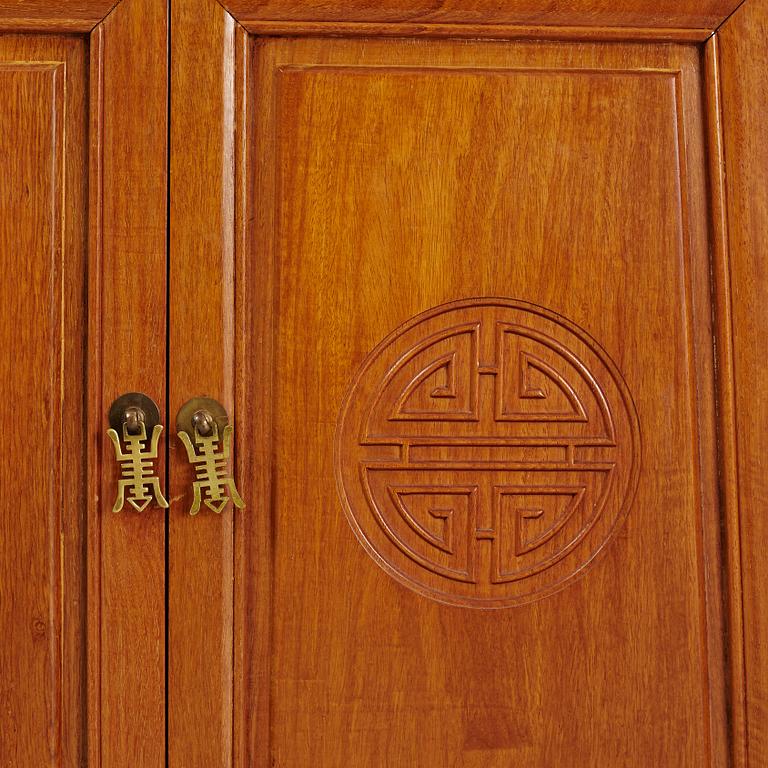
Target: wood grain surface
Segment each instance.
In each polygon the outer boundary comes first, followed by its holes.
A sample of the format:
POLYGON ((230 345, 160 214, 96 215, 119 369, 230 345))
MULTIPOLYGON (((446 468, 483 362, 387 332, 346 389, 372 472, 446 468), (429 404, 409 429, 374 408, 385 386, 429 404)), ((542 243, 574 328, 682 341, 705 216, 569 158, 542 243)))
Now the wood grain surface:
MULTIPOLYGON (((111 444, 105 439, 107 411, 115 397, 130 391, 142 391, 159 403, 167 440, 166 388, 167 148, 167 6, 160 0, 124 0, 91 35, 91 111, 89 341, 91 473, 89 523, 89 615, 93 629, 89 636, 89 765, 156 767, 165 765, 165 634, 166 626, 165 541, 166 517, 163 510, 153 505, 140 514, 128 509, 112 514, 118 471, 111 444)), ((163 455, 154 465, 164 479, 163 455)))
MULTIPOLYGON (((741 579, 732 586, 734 624, 744 620, 744 647, 733 652, 744 656, 744 667, 739 671, 745 683, 745 719, 736 754, 747 750, 749 767, 768 763, 768 651, 765 640, 768 630, 768 606, 766 602, 768 526, 765 503, 768 496, 765 463, 768 440, 764 424, 768 423, 768 393, 762 367, 768 342, 768 322, 761 308, 765 302, 768 273, 765 256, 768 243, 768 156, 763 127, 768 105, 768 94, 762 74, 768 65, 768 4, 762 0, 749 0, 716 35, 720 68, 722 153, 721 158, 725 189, 724 230, 724 251, 720 280, 722 288, 721 316, 729 332, 724 352, 729 364, 722 384, 729 418, 724 437, 728 495, 740 518, 741 579)), ((734 559, 740 551, 733 545, 734 559)), ((741 711, 735 713, 741 722, 741 711)))
POLYGON ((701 28, 714 29, 739 6, 741 0, 623 0, 611 2, 604 0, 556 0, 552 2, 529 0, 503 4, 489 0, 449 0, 435 4, 421 0, 387 0, 381 3, 370 0, 347 3, 336 0, 310 0, 304 3, 293 0, 266 0, 262 3, 251 0, 225 0, 224 5, 238 21, 246 26, 255 21, 433 23, 458 24, 510 24, 562 26, 701 28))
POLYGON ((85 336, 86 196, 86 47, 81 39, 58 37, 36 38, 7 35, 0 38, 0 251, 8 279, 0 314, 0 389, 12 432, 6 439, 0 474, 3 500, 0 511, 0 694, 2 717, 0 729, 0 763, 11 766, 82 765, 85 717, 83 652, 85 631, 85 439, 86 362, 82 343, 85 336))
POLYGON ((27 31, 70 32, 89 32, 105 18, 119 0, 66 0, 55 2, 48 0, 0 0, 0 30, 14 29, 27 31))
POLYGON ((658 42, 703 42, 713 35, 712 29, 695 27, 675 27, 574 25, 468 23, 412 22, 321 21, 269 20, 244 18, 237 22, 246 30, 257 37, 314 36, 372 37, 418 37, 471 39, 519 40, 523 39, 577 41, 606 41, 633 42, 647 40, 658 42))
MULTIPOLYGON (((454 42, 444 41, 269 39, 254 41, 239 137, 248 154, 238 231, 245 239, 237 260, 238 428, 251 442, 238 456, 239 482, 249 505, 236 526, 236 702, 237 766, 506 766, 516 759, 532 765, 725 766, 728 760, 720 505, 718 490, 709 228, 702 61, 696 46, 454 42), (346 394, 378 342, 421 312, 450 301, 495 296, 531 302, 566 317, 597 340, 626 383, 638 415, 642 444, 638 492, 617 535, 560 591, 522 606, 493 610, 443 605, 391 577, 399 550, 386 540, 362 547, 345 516, 334 475, 348 454, 337 426, 346 394)), ((435 397, 461 397, 436 378, 435 397)), ((465 469, 481 472, 484 454, 476 453, 465 469)), ((627 462, 627 442, 618 442, 616 462, 627 462)), ((489 361, 484 374, 500 375, 489 361)), ((478 528, 478 540, 495 532, 478 528)))
POLYGON ((768 1, 517 2, 511 7, 480 0, 356 2, 213 0, 87 0, 0 4, 0 247, 11 277, 0 318, 0 389, 11 412, 24 416, 23 436, 9 440, 0 471, 0 765, 21 766, 332 768, 565 766, 754 768, 768 762, 764 524, 765 391, 760 366, 768 335, 764 314, 768 154, 760 127, 768 105, 768 1), (130 389, 146 392, 161 405, 167 451, 158 464, 172 509, 111 514, 117 470, 104 434, 109 403, 130 389), (174 425, 181 403, 200 394, 221 400, 235 425, 235 475, 247 508, 188 516, 192 475, 174 425))
POLYGON ((189 398, 206 395, 215 398, 226 407, 235 425, 238 444, 241 438, 234 409, 234 198, 235 22, 218 4, 182 1, 172 4, 173 49, 171 79, 171 141, 176 150, 171 154, 170 265, 170 366, 169 370, 170 484, 168 615, 169 621, 168 757, 170 766, 230 766, 232 761, 233 675, 233 533, 235 513, 230 505, 220 516, 205 509, 194 518, 189 516, 193 473, 175 429, 176 413, 189 398))

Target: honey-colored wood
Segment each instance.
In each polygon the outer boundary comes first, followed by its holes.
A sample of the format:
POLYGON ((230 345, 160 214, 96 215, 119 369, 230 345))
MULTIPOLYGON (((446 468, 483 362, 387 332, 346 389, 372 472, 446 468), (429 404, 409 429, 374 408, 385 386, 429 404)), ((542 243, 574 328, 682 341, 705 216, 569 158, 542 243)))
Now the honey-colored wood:
MULTIPOLYGON (((89 624, 88 649, 88 765, 158 767, 165 764, 165 512, 153 505, 141 514, 127 510, 112 514, 118 472, 111 445, 105 436, 107 411, 114 398, 127 391, 144 391, 160 405, 163 424, 168 428, 165 399, 167 164, 167 24, 165 3, 159 0, 124 0, 91 34, 90 100, 89 323, 89 407, 88 608, 89 624)), ((163 455, 156 463, 161 477, 165 476, 163 455)))
POLYGON ((116 4, 118 0, 42 0, 26 0, 22 2, 11 0, 0 0, 0 29, 6 30, 11 29, 28 31, 89 32, 104 19, 116 4))
POLYGON ((738 483, 737 460, 734 441, 733 376, 733 333, 730 308, 731 300, 727 227, 725 212, 725 183, 723 161, 720 78, 717 35, 706 43, 704 54, 706 72, 710 179, 711 193, 713 288, 716 318, 715 342, 718 353, 717 377, 718 397, 719 457, 722 493, 721 504, 723 523, 724 558, 728 565, 724 577, 727 594, 727 635, 726 642, 731 689, 729 708, 732 762, 736 766, 747 766, 744 695, 744 659, 743 640, 744 634, 741 586, 740 517, 738 501, 738 483))
POLYGON ((767 279, 765 255, 768 242, 768 156, 763 129, 768 102, 763 73, 768 65, 768 4, 762 0, 750 0, 718 31, 716 60, 719 64, 720 101, 717 112, 721 140, 720 173, 724 194, 721 231, 720 308, 726 333, 722 341, 725 370, 721 376, 725 416, 723 442, 724 478, 728 501, 741 523, 730 547, 738 580, 731 585, 731 623, 738 628, 743 624, 743 646, 735 633, 733 654, 739 662, 733 672, 743 684, 744 695, 734 699, 734 717, 738 726, 735 754, 745 765, 759 766, 768 762, 768 651, 765 640, 768 627, 766 548, 768 533, 765 511, 766 487, 765 456, 768 448, 764 426, 768 417, 768 395, 763 374, 764 350, 768 341, 768 324, 763 310, 767 279))
MULTIPOLYGON (((256 39, 250 50, 238 122, 238 192, 235 331, 217 318, 200 337, 236 347, 238 434, 238 483, 249 507, 235 516, 235 766, 505 766, 515 759, 533 765, 726 766, 730 747, 725 708, 731 697, 725 661, 717 456, 709 226, 702 61, 695 46, 322 39, 256 39), (590 331, 612 360, 635 402, 641 443, 638 491, 616 536, 559 591, 496 610, 447 606, 391 578, 354 536, 336 487, 339 462, 349 461, 350 434, 339 430, 343 400, 368 353, 399 325, 442 302, 499 295, 546 306, 590 331)), ((396 553, 384 544, 379 564, 394 567, 396 553)), ((622 462, 629 456, 626 440, 617 450, 622 462)))
MULTIPOLYGON (((233 676, 233 510, 231 506, 218 516, 206 508, 194 518, 190 517, 192 471, 174 428, 177 411, 190 398, 205 395, 219 400, 234 418, 234 241, 235 21, 217 4, 181 0, 172 4, 173 48, 171 78, 171 143, 177 150, 171 153, 170 266, 170 349, 169 392, 171 477, 170 483, 168 615, 169 663, 168 714, 168 765, 180 768, 191 766, 230 766, 232 760, 233 676)), ((235 417, 236 441, 243 439, 235 417)))
POLYGON ((0 29, 86 31, 98 25, 90 36, 0 35, 0 154, 3 170, 0 186, 0 240, 8 286, 0 320, 3 334, 3 397, 14 434, 7 441, 1 484, 5 500, 0 539, 0 692, 4 721, 0 731, 0 761, 10 766, 163 765, 165 754, 165 572, 164 514, 151 509, 145 516, 109 513, 115 491, 116 466, 105 439, 106 411, 113 397, 130 388, 145 390, 163 402, 165 374, 165 325, 166 142, 165 5, 149 0, 128 0, 114 10, 109 3, 29 3, 0 7, 0 29), (34 23, 16 24, 22 15, 34 23))
POLYGON ((646 40, 676 42, 699 42, 707 40, 714 33, 711 29, 688 27, 675 28, 649 27, 537 25, 473 23, 444 23, 317 21, 270 21, 246 19, 240 20, 241 26, 249 32, 260 37, 279 36, 310 36, 323 35, 369 37, 420 37, 511 40, 526 39, 566 40, 633 41, 646 40))
POLYGON ((614 1, 602 0, 557 0, 553 2, 527 0, 511 3, 499 3, 492 0, 450 0, 436 4, 418 0, 394 0, 347 3, 336 0, 311 0, 305 3, 294 0, 267 0, 261 3, 250 0, 226 0, 223 4, 241 24, 247 27, 253 22, 268 21, 293 22, 362 22, 464 24, 473 25, 511 24, 553 26, 619 27, 700 28, 713 30, 739 6, 741 0, 628 0, 614 1))
POLYGON ((0 312, 0 389, 9 425, 0 472, 3 503, 0 512, 0 696, 2 703, 0 762, 15 766, 81 766, 84 746, 85 704, 83 695, 85 615, 85 462, 84 441, 86 373, 82 342, 85 333, 86 111, 86 48, 82 40, 63 37, 26 37, 0 36, 0 238, 0 252, 6 275, 6 288, 0 312))
POLYGON ((479 2, 354 4, 232 1, 228 10, 208 0, 180 0, 171 5, 171 71, 167 67, 168 10, 159 0, 0 5, 0 243, 11 285, 0 313, 1 380, 10 418, 24 414, 23 437, 7 441, 0 479, 6 503, 0 514, 0 762, 21 766, 234 766, 238 768, 582 766, 751 768, 767 761, 764 543, 761 351, 768 339, 760 311, 768 205, 763 125, 768 7, 765 1, 655 4, 530 3, 504 9, 479 2), (117 472, 104 432, 110 400, 131 388, 160 402, 168 449, 170 511, 110 514, 117 472), (236 429, 235 475, 247 508, 188 517, 192 474, 174 430, 177 408, 197 394, 224 402, 236 429), (530 572, 505 581, 514 566, 530 572))

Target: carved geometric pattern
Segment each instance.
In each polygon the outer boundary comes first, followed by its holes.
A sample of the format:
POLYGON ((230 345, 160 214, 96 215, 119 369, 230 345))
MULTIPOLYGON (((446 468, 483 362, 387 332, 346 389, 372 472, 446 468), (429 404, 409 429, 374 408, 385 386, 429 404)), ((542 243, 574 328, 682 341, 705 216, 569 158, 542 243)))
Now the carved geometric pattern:
POLYGON ((386 572, 421 594, 449 604, 485 608, 507 607, 542 598, 586 571, 619 528, 629 508, 639 476, 640 432, 636 412, 626 385, 607 353, 583 330, 553 312, 525 302, 495 297, 448 303, 418 315, 384 339, 361 364, 341 408, 337 426, 335 463, 339 491, 350 525, 367 551, 386 572))

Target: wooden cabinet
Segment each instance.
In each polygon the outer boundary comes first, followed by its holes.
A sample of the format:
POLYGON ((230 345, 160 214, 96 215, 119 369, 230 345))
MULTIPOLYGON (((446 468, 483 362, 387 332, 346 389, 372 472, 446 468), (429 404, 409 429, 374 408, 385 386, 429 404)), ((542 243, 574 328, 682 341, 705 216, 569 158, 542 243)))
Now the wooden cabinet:
POLYGON ((304 3, 125 0, 88 3, 0 3, 0 248, 7 267, 0 325, 6 424, 14 422, 0 470, 0 765, 282 768, 592 768, 755 768, 768 762, 765 523, 768 395, 760 368, 768 334, 764 313, 768 151, 763 140, 768 3, 763 0, 659 3, 469 2, 304 3), (111 512, 119 477, 105 418, 113 399, 134 390, 159 402, 164 433, 154 462, 171 507, 111 512), (196 471, 175 431, 180 406, 198 395, 219 400, 235 429, 231 472, 246 505, 189 515, 196 471))
POLYGON ((16 768, 94 765, 161 765, 165 755, 165 522, 161 513, 111 515, 116 475, 105 432, 105 409, 120 392, 140 388, 162 402, 165 390, 167 179, 167 118, 166 15, 161 3, 133 0, 117 5, 98 0, 80 3, 0 3, 0 242, 5 284, 0 320, 2 344, 0 390, 9 424, 0 470, 0 765, 16 768))

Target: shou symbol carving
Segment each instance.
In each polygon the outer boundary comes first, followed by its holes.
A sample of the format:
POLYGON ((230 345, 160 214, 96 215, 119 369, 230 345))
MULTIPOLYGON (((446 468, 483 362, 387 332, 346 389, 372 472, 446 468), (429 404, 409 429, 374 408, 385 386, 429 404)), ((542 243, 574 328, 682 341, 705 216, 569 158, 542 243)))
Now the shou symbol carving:
POLYGON ((450 604, 489 608, 512 606, 538 599, 557 590, 586 570, 621 525, 631 502, 639 475, 640 429, 631 396, 615 364, 584 330, 552 312, 525 302, 494 298, 455 302, 424 312, 391 334, 367 356, 354 380, 339 415, 336 442, 336 472, 340 493, 348 519, 365 549, 386 572, 417 592, 450 604))

